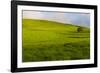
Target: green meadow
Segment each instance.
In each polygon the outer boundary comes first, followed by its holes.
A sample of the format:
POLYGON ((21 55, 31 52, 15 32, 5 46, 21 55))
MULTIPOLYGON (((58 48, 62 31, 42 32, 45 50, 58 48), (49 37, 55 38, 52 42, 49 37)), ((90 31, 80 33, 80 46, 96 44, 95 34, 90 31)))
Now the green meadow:
POLYGON ((45 61, 50 61, 67 60, 74 60, 89 59, 90 57, 90 33, 89 28, 84 27, 80 28, 83 30, 79 31, 78 30, 79 26, 78 26, 71 24, 66 24, 52 21, 44 20, 28 19, 23 19, 22 26, 22 58, 23 62, 28 62, 45 61))

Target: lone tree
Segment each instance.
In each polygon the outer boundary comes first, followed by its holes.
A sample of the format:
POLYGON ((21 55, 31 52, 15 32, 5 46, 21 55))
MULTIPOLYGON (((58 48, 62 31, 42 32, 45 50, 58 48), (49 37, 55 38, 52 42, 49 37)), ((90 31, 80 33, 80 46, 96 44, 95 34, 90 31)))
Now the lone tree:
POLYGON ((77 29, 77 32, 79 32, 83 31, 83 29, 80 25, 77 29))

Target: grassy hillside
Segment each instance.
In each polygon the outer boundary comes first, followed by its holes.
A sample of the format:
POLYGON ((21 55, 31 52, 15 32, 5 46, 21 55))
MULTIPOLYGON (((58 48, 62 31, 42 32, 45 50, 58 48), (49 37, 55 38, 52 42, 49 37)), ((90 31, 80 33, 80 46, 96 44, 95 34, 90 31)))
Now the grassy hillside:
POLYGON ((77 26, 70 24, 65 24, 52 21, 42 20, 23 19, 23 22, 22 27, 23 25, 22 34, 22 43, 23 41, 22 45, 23 49, 22 50, 22 54, 23 62, 43 61, 47 61, 64 60, 70 60, 89 59, 90 57, 90 41, 89 43, 90 39, 89 28, 83 27, 82 26, 82 31, 78 32, 77 30, 79 26, 77 26))

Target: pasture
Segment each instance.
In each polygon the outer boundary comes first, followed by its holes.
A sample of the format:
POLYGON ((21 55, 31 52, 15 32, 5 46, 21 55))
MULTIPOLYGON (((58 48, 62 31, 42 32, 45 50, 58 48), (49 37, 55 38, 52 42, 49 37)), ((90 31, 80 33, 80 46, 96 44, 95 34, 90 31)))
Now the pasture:
POLYGON ((89 59, 90 57, 90 29, 85 27, 82 27, 82 31, 80 31, 78 32, 77 30, 79 26, 78 26, 71 24, 66 24, 52 21, 44 20, 28 19, 23 19, 22 26, 22 58, 23 62, 29 62, 46 61, 50 61, 67 60, 72 60, 89 59))

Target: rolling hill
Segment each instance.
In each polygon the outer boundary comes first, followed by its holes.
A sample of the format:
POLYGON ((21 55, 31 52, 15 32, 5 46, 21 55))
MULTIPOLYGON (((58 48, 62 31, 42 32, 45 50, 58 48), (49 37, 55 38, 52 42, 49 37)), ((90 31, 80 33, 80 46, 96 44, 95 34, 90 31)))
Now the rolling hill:
POLYGON ((85 59, 89 59, 90 57, 90 31, 89 31, 90 29, 85 27, 81 27, 82 30, 80 31, 78 31, 78 28, 81 26, 77 26, 72 24, 66 24, 52 21, 44 20, 28 19, 23 19, 22 24, 23 28, 22 26, 22 49, 23 47, 22 52, 22 56, 23 62, 27 62, 42 61, 48 61, 65 60, 74 60, 85 59))

